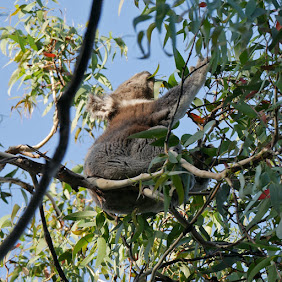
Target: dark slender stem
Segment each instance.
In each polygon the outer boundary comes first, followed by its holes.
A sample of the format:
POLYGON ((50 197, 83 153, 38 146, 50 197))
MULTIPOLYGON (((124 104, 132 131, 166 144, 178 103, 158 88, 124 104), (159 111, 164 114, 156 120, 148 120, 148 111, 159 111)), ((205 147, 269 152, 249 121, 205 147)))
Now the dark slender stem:
POLYGON ((168 131, 165 139, 164 146, 165 152, 168 153, 168 144, 169 138, 171 134, 172 127, 174 120, 174 118, 177 112, 180 102, 181 98, 183 94, 183 86, 186 79, 198 69, 194 70, 185 77, 184 74, 185 74, 185 70, 191 57, 194 46, 196 39, 196 37, 199 31, 205 17, 205 15, 204 14, 200 25, 198 30, 197 31, 194 35, 192 46, 191 46, 189 54, 185 63, 182 70, 181 77, 181 86, 180 91, 177 102, 176 107, 174 113, 171 118, 168 128, 168 131))
MULTIPOLYGON (((40 214, 43 228, 45 240, 48 246, 52 256, 54 264, 57 270, 59 275, 63 281, 68 282, 68 280, 65 275, 59 263, 53 244, 52 239, 48 230, 47 224, 46 222, 44 210, 43 208, 43 204, 41 203, 39 207, 40 214)), ((35 190, 39 189, 38 188, 38 182, 37 178, 35 174, 30 174, 30 175, 32 179, 35 190)))
POLYGON ((83 79, 92 51, 98 23, 100 18, 102 5, 103 0, 93 0, 90 16, 81 51, 76 64, 73 76, 66 90, 58 102, 58 116, 60 124, 60 137, 58 145, 52 159, 46 163, 43 175, 37 189, 31 199, 26 209, 16 225, 10 234, 3 242, 0 247, 0 262, 5 256, 11 250, 19 238, 23 233, 34 214, 35 211, 42 201, 44 195, 52 178, 56 173, 59 168, 65 154, 67 148, 70 129, 70 107, 73 99, 83 79))
POLYGON ((58 260, 56 252, 53 245, 52 239, 48 230, 44 212, 43 205, 41 204, 39 208, 41 218, 44 234, 45 239, 51 253, 53 260, 55 266, 61 279, 66 282, 70 281, 66 278, 66 277, 62 269, 58 260))

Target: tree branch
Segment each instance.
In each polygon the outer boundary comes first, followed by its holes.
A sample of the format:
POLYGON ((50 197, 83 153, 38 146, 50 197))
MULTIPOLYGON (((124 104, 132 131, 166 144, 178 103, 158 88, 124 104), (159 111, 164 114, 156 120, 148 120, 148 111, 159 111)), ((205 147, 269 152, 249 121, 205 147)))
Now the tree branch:
MULTIPOLYGON (((48 230, 43 207, 43 206, 42 202, 39 207, 40 214, 43 228, 45 240, 48 246, 50 251, 53 258, 54 264, 57 270, 60 277, 63 281, 68 282, 68 280, 65 275, 59 263, 53 244, 52 239, 48 230)), ((36 176, 37 175, 30 174, 31 177, 35 188, 38 189, 38 182, 36 176)))
MULTIPOLYGON (((77 191, 78 186, 93 190, 97 189, 106 190, 118 189, 132 184, 133 183, 141 180, 146 181, 163 174, 163 170, 151 174, 147 173, 143 173, 133 178, 120 180, 112 180, 92 177, 86 178, 82 175, 73 172, 64 166, 61 166, 55 177, 59 180, 70 184, 73 189, 77 191)), ((209 172, 205 170, 201 170, 189 163, 185 159, 181 158, 180 163, 182 167, 196 176, 203 178, 211 178, 218 181, 224 179, 229 173, 233 173, 245 168, 249 167, 251 163, 255 163, 263 159, 275 156, 277 155, 269 149, 265 148, 257 154, 253 156, 240 161, 218 173, 209 172)), ((0 152, 0 163, 9 163, 23 169, 23 170, 37 174, 43 173, 44 169, 44 164, 39 163, 21 156, 15 156, 11 154, 0 152)), ((172 151, 170 151, 176 158, 178 154, 172 151)))

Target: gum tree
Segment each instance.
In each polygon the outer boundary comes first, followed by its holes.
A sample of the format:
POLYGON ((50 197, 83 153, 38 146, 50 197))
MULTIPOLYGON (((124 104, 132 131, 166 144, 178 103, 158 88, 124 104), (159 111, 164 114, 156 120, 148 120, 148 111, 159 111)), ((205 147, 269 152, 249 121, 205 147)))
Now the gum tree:
MULTIPOLYGON (((157 214, 133 214, 116 217, 106 214, 87 200, 86 190, 93 188, 93 184, 83 177, 81 163, 71 170, 61 165, 43 201, 40 221, 35 217, 25 231, 18 242, 4 258, 0 265, 7 268, 7 279, 12 280, 18 278, 25 280, 37 277, 58 281, 96 279, 131 281, 215 281, 281 281, 282 197, 281 172, 281 113, 280 109, 282 85, 281 68, 282 13, 280 1, 239 1, 235 0, 206 2, 188 1, 134 1, 140 15, 132 19, 142 60, 149 58, 154 40, 162 41, 161 51, 175 60, 175 70, 166 80, 156 81, 156 94, 181 82, 190 73, 187 66, 192 55, 209 56, 211 66, 203 96, 195 99, 187 114, 199 129, 193 134, 183 120, 181 124, 185 133, 178 137, 169 132, 143 132, 135 138, 157 137, 156 144, 165 148, 162 158, 167 160, 162 172, 137 181, 147 181, 164 195, 165 212, 157 214), (210 177, 209 187, 205 192, 192 193, 182 184, 183 177, 189 176, 189 172, 201 177, 210 177), (180 200, 183 204, 177 209, 169 208, 170 196, 173 189, 177 191, 180 200), (180 142, 184 149, 181 155, 170 154, 167 148, 180 142), (46 228, 50 231, 51 245, 46 228)), ((19 24, 3 27, 1 31, 1 50, 16 66, 9 83, 9 94, 13 85, 20 83, 25 89, 24 96, 15 103, 14 108, 32 113, 32 108, 42 101, 46 107, 42 115, 51 110, 55 113, 51 132, 42 142, 31 146, 21 145, 4 148, 1 154, 1 206, 10 201, 12 197, 9 187, 19 185, 28 206, 29 194, 34 192, 45 166, 34 158, 51 159, 39 150, 55 136, 58 126, 58 102, 75 72, 73 67, 82 43, 82 31, 67 25, 47 4, 38 0, 18 3, 10 16, 18 19, 19 24)), ((99 95, 111 86, 105 71, 109 58, 114 59, 117 51, 126 56, 127 49, 125 39, 112 36, 105 37, 97 33, 89 64, 82 83, 73 100, 72 109, 75 113, 71 126, 77 140, 83 130, 92 135, 92 129, 100 126, 98 121, 91 120, 85 110, 88 92, 99 95)), ((3 241, 12 230, 22 212, 17 202, 10 215, 0 219, 0 236, 3 241)), ((101 179, 95 185, 105 190, 101 179)), ((127 4, 120 0, 120 9, 127 4)), ((120 185, 114 182, 110 185, 120 185)))

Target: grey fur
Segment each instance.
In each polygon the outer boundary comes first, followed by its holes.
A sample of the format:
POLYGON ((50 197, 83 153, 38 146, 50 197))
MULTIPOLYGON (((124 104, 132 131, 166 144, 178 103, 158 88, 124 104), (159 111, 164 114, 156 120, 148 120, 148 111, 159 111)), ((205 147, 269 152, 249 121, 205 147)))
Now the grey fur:
MULTIPOLYGON (((105 131, 89 150, 85 160, 84 171, 87 177, 98 177, 115 180, 133 177, 148 171, 149 165, 153 158, 163 152, 163 148, 150 146, 152 140, 144 139, 128 139, 129 135, 159 126, 163 126, 167 127, 173 114, 180 91, 180 85, 173 88, 167 92, 164 96, 157 100, 152 100, 153 96, 153 79, 148 79, 151 73, 145 72, 137 74, 119 86, 111 95, 100 98, 89 98, 88 110, 94 117, 109 120, 109 125, 105 131)), ((124 214, 131 213, 135 208, 139 213, 150 212, 160 212, 163 208, 161 201, 155 201, 144 196, 135 185, 117 190, 103 191, 97 189, 97 192, 90 192, 96 203, 104 210, 110 212, 124 214)), ((207 60, 199 60, 196 68, 204 64, 184 82, 183 89, 183 93, 180 104, 174 119, 175 122, 182 118, 196 95, 205 82, 208 69, 207 60)))

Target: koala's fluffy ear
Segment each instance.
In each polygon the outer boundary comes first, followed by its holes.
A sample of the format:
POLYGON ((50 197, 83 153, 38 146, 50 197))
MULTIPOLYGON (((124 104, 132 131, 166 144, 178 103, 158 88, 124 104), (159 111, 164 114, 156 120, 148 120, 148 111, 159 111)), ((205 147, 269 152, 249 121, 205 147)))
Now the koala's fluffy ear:
POLYGON ((97 119, 105 121, 105 120, 109 120, 115 110, 114 108, 114 104, 113 100, 111 96, 98 97, 91 94, 89 97, 86 109, 94 119, 97 119))

